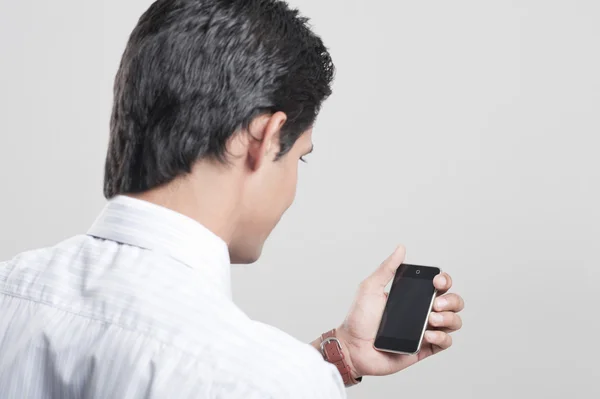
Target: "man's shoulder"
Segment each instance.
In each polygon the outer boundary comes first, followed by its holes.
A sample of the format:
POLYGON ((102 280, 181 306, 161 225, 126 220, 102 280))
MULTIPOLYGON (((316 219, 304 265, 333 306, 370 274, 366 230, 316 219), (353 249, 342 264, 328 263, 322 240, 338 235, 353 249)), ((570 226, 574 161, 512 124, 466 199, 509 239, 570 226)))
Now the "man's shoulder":
POLYGON ((26 250, 15 255, 10 259, 0 261, 0 287, 8 282, 8 275, 13 283, 28 275, 36 275, 47 269, 48 265, 64 261, 68 262, 68 258, 72 258, 74 254, 90 237, 83 235, 77 235, 64 240, 52 246, 26 250))

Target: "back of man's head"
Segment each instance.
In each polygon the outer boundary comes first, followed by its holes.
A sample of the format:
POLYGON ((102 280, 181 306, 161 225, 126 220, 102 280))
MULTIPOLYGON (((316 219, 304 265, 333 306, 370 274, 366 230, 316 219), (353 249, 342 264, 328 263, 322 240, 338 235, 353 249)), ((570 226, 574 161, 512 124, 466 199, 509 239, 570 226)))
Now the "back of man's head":
POLYGON ((110 141, 105 170, 104 194, 108 199, 119 194, 144 192, 169 182, 190 171, 197 160, 212 158, 221 162, 226 161, 226 143, 239 130, 246 127, 257 115, 281 111, 288 116, 280 136, 280 155, 286 154, 303 132, 312 126, 322 103, 330 94, 334 68, 330 57, 320 38, 310 31, 306 20, 284 2, 276 0, 157 0, 141 18, 130 38, 115 81, 110 141))

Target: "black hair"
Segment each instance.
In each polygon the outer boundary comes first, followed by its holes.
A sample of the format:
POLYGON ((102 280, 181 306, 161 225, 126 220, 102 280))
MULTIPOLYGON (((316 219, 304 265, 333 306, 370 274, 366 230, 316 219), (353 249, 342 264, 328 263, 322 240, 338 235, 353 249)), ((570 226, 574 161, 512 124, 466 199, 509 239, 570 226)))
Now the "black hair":
POLYGON ((132 33, 121 61, 114 88, 114 103, 110 127, 110 139, 105 168, 104 193, 107 199, 119 194, 143 192, 171 181, 178 176, 189 172, 197 160, 210 157, 226 162, 226 144, 229 138, 260 114, 282 111, 289 117, 281 132, 279 157, 284 155, 301 135, 313 124, 323 101, 330 95, 334 69, 331 58, 321 39, 311 31, 308 21, 286 3, 278 0, 157 0, 142 16, 132 33))

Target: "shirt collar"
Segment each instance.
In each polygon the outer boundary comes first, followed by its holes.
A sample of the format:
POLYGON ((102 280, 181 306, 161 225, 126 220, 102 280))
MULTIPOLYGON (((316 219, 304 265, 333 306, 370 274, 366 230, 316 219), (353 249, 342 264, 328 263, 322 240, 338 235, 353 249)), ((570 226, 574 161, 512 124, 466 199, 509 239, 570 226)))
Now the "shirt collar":
POLYGON ((223 240, 195 220, 169 209, 141 200, 125 196, 117 196, 108 202, 88 232, 91 236, 145 249, 171 257, 189 267, 199 271, 213 282, 221 290, 231 298, 230 259, 227 245, 223 240))

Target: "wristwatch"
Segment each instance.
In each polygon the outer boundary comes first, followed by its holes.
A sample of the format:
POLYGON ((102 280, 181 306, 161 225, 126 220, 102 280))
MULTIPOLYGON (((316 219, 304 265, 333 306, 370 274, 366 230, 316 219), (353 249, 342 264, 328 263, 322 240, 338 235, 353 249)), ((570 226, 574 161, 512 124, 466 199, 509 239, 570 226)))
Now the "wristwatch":
POLYGON ((321 342, 320 346, 321 352, 325 360, 335 365, 339 371, 345 385, 346 386, 350 386, 355 385, 362 381, 362 377, 355 379, 351 374, 351 370, 344 357, 340 341, 336 337, 336 330, 334 329, 321 335, 321 342))

